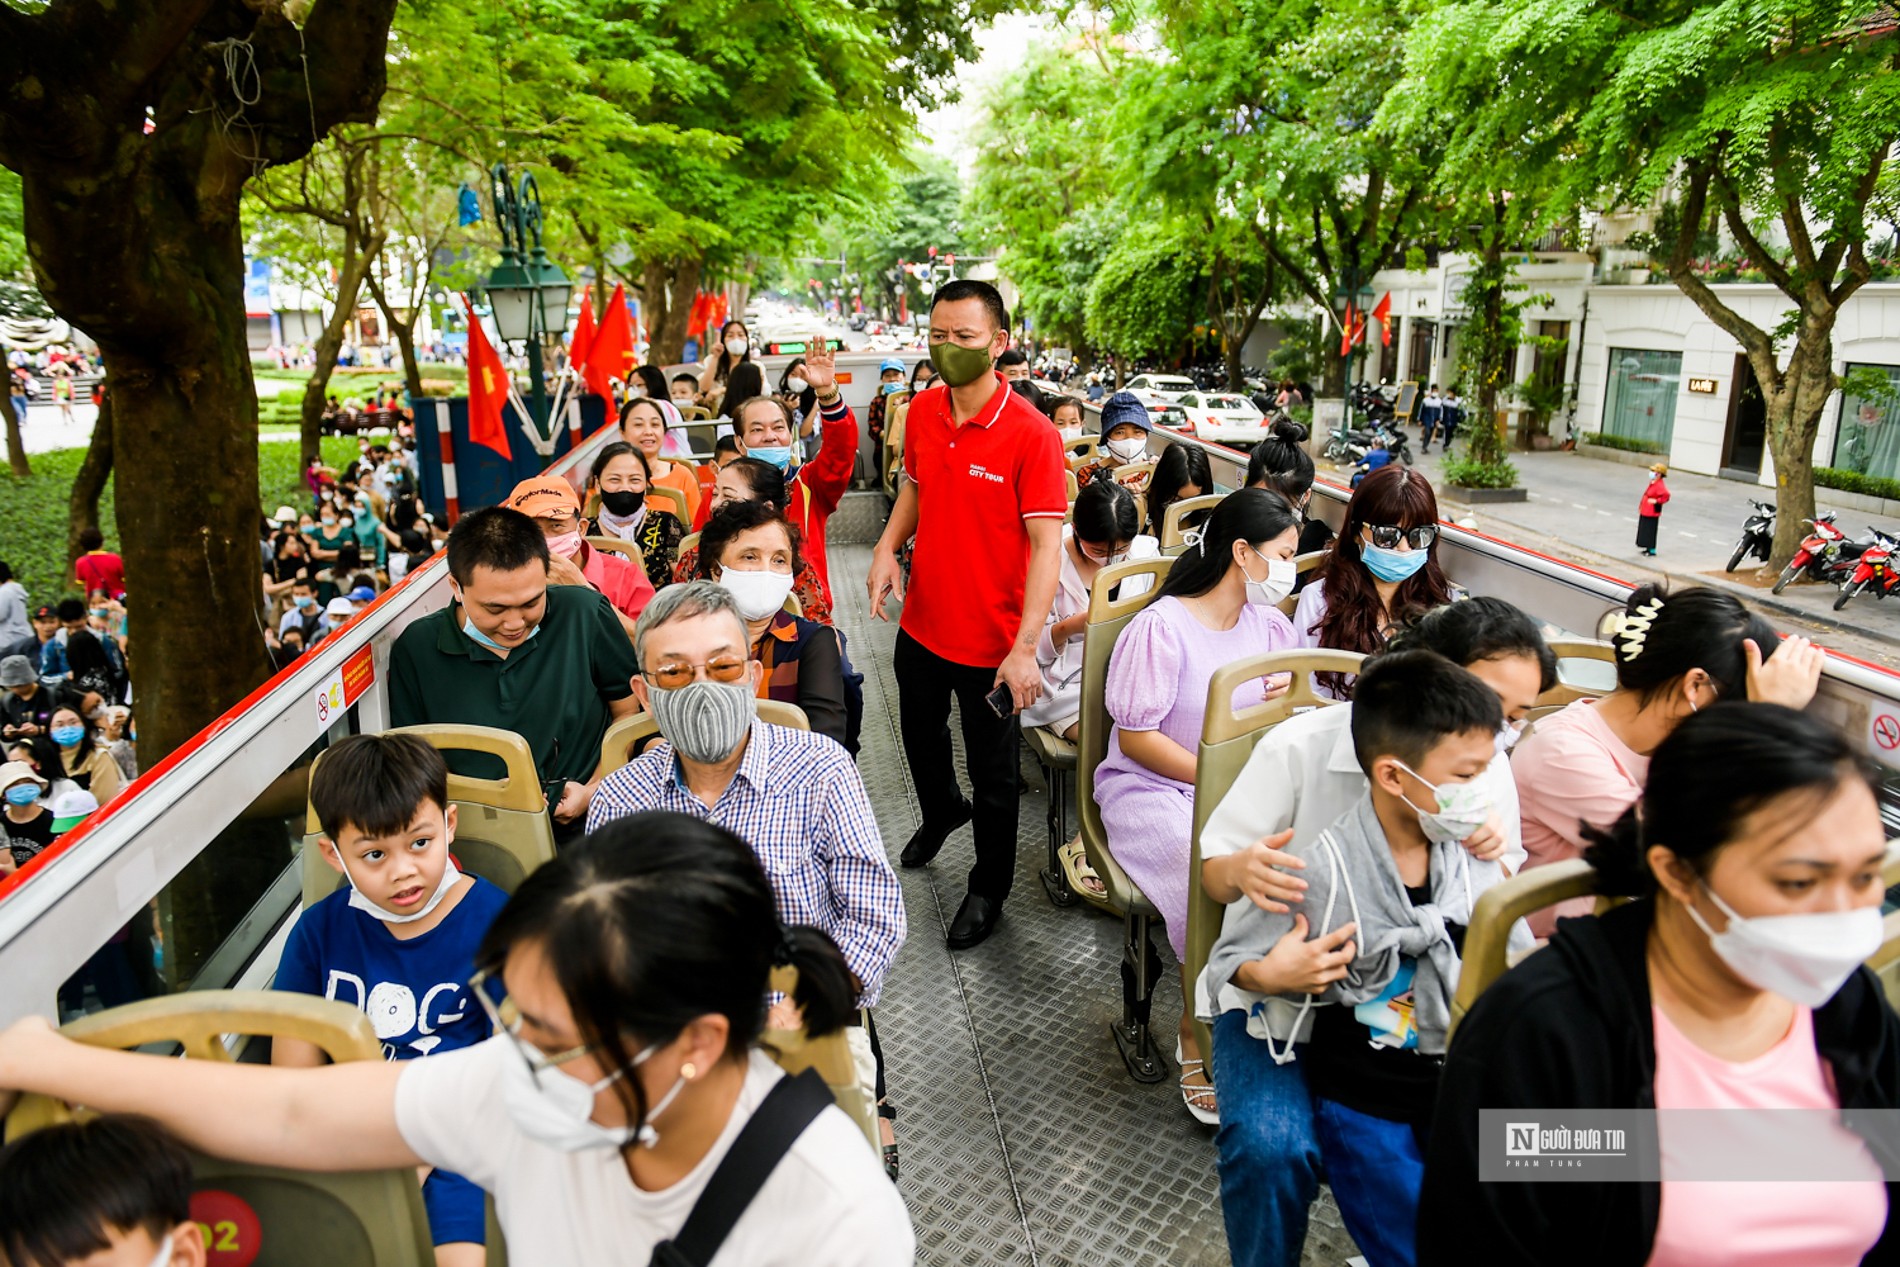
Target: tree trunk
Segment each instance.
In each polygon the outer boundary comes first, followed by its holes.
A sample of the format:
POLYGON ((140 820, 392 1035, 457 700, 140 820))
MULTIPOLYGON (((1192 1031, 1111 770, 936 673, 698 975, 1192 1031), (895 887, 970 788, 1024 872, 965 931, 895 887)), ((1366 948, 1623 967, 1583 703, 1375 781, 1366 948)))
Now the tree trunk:
POLYGON ((696 256, 678 259, 647 261, 644 267, 642 293, 649 312, 648 331, 651 344, 649 361, 657 365, 677 364, 682 358, 692 306, 703 269, 703 261, 696 256))
POLYGON ((336 302, 315 345, 315 363, 304 392, 301 411, 301 469, 306 469, 321 456, 321 416, 325 406, 328 386, 334 371, 348 320, 357 307, 357 299, 372 262, 381 249, 382 239, 380 235, 366 243, 358 243, 346 229, 346 248, 339 272, 336 302))
POLYGON ((6 439, 9 461, 12 474, 15 479, 22 480, 29 478, 32 473, 24 447, 19 417, 9 404, 5 417, 6 439))
POLYGON ((420 304, 411 308, 407 321, 400 320, 388 300, 385 290, 373 269, 366 273, 365 280, 392 336, 397 343, 403 363, 405 387, 412 401, 422 398, 423 390, 414 337, 414 329, 420 313, 420 304))
POLYGON ((76 475, 69 497, 69 517, 67 551, 69 577, 82 553, 78 540, 85 529, 99 529, 98 504, 113 467, 112 421, 115 409, 112 394, 108 390, 101 405, 86 454, 76 475))
POLYGON ((1777 511, 1775 537, 1768 568, 1778 572, 1791 559, 1809 530, 1804 520, 1811 520, 1816 512, 1813 476, 1813 452, 1823 408, 1836 382, 1831 374, 1833 317, 1831 309, 1825 318, 1813 317, 1802 326, 1787 370, 1764 377, 1761 366, 1755 367, 1758 383, 1773 383, 1779 378, 1778 390, 1763 390, 1769 446, 1774 465, 1777 511))

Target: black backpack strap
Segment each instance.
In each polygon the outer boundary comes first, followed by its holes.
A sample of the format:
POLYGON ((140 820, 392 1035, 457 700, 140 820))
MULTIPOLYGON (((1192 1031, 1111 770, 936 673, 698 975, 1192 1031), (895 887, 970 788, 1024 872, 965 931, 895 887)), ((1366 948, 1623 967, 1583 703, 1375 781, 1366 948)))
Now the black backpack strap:
POLYGON ((706 1267, 787 1152, 813 1120, 835 1100, 816 1069, 808 1069, 798 1075, 780 1079, 742 1129, 696 1201, 678 1235, 655 1246, 651 1267, 706 1267))

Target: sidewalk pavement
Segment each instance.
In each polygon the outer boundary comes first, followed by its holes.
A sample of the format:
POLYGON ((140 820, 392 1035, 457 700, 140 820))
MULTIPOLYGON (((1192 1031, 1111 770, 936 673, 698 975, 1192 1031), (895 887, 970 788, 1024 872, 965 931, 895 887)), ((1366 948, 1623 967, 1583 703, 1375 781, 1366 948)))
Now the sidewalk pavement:
MULTIPOLYGON (((1675 471, 1667 479, 1673 497, 1663 511, 1657 559, 1644 558, 1634 546, 1638 503, 1650 477, 1646 469, 1560 451, 1510 455, 1531 498, 1527 502, 1483 504, 1469 508, 1441 499, 1441 513, 1457 522, 1634 583, 1663 578, 1676 585, 1710 585, 1733 592, 1790 631, 1806 633, 1827 646, 1888 667, 1900 667, 1900 608, 1863 595, 1838 614, 1831 610, 1836 590, 1804 581, 1791 586, 1778 598, 1768 591, 1775 576, 1762 574, 1760 559, 1745 560, 1734 573, 1724 572, 1753 499, 1774 502, 1773 489, 1675 471)), ((1869 522, 1881 522, 1864 512, 1828 503, 1825 489, 1817 490, 1818 508, 1840 510, 1839 526, 1852 538, 1863 535, 1869 522)), ((1418 455, 1417 468, 1440 484, 1441 450, 1418 455)), ((1321 475, 1333 475, 1322 462, 1321 475)))

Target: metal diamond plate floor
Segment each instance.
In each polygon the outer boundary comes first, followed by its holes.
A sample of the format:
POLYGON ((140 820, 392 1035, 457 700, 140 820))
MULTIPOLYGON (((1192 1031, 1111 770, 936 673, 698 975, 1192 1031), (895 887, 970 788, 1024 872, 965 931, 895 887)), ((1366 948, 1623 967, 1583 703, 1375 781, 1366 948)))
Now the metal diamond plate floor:
MULTIPOLYGON (((956 832, 930 868, 901 871, 911 933, 891 973, 877 1016, 902 1150, 902 1182, 919 1240, 919 1262, 933 1264, 1175 1264, 1204 1267, 1228 1263, 1210 1131, 1186 1115, 1173 1079, 1145 1087, 1129 1079, 1108 1030, 1119 1011, 1119 923, 1082 905, 1060 910, 1049 903, 1036 875, 1046 852, 1044 789, 1026 749, 1023 760, 1033 791, 1022 798, 1017 881, 994 935, 980 947, 952 956, 943 942, 972 860, 969 828, 956 832)), ((866 675, 866 714, 860 763, 893 862, 919 820, 896 729, 896 689, 890 666, 896 626, 871 620, 864 586, 870 547, 833 541, 829 559, 835 609, 856 666, 866 675)), ((1342 1265, 1355 1251, 1328 1193, 1315 1208, 1303 1265, 1342 1265)), ((1167 964, 1154 1003, 1155 1028, 1168 1048, 1180 1004, 1179 976, 1159 929, 1154 938, 1167 964)))

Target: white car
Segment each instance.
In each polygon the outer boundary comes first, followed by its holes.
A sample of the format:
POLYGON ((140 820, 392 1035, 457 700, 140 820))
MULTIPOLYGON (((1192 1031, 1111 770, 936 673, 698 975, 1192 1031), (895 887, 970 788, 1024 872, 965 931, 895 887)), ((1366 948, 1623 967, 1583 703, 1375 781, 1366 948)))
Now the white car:
POLYGON ((1200 439, 1223 444, 1253 444, 1268 438, 1271 433, 1271 423, 1248 397, 1230 394, 1189 392, 1176 401, 1192 422, 1194 432, 1200 439))
POLYGON ((1197 391, 1195 383, 1187 377, 1157 374, 1141 374, 1130 380, 1122 390, 1128 391, 1147 405, 1173 403, 1183 395, 1197 391))

